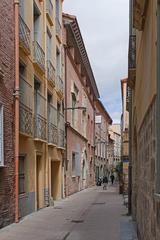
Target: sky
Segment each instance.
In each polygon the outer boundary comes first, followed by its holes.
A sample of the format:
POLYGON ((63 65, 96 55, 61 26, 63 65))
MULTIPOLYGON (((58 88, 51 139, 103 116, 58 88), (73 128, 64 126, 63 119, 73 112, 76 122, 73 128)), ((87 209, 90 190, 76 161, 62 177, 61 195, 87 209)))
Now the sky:
POLYGON ((115 124, 116 123, 120 122, 121 110, 121 90, 120 79, 126 78, 128 73, 128 59, 129 13, 129 0, 68 0, 64 1, 63 9, 65 13, 71 14, 76 16, 79 24, 82 35, 87 51, 88 55, 100 94, 100 98, 106 109, 112 118, 115 124))

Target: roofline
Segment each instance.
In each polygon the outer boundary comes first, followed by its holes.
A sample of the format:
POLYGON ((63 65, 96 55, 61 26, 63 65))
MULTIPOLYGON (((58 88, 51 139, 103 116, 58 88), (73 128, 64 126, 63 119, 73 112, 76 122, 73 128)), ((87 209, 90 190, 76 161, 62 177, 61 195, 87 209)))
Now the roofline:
POLYGON ((63 18, 67 18, 71 21, 64 24, 67 25, 68 25, 73 34, 76 41, 81 58, 84 65, 90 81, 91 85, 93 89, 94 94, 97 99, 101 97, 100 96, 96 82, 91 66, 89 59, 84 42, 82 36, 79 26, 76 16, 71 15, 64 13, 63 14, 63 18))
POLYGON ((112 124, 113 121, 106 109, 100 99, 97 99, 96 101, 102 108, 105 114, 109 120, 109 124, 112 124))

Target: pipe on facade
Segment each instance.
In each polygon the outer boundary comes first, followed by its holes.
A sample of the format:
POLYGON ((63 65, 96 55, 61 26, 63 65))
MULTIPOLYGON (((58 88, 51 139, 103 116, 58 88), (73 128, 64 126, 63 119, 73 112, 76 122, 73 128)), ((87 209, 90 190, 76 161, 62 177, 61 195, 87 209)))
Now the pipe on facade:
POLYGON ((19 190, 18 186, 19 184, 18 174, 19 162, 19 0, 14 0, 14 7, 15 33, 15 74, 15 88, 14 92, 15 100, 15 222, 17 223, 19 220, 19 190))
MULTIPOLYGON (((66 191, 67 186, 66 179, 66 173, 68 166, 68 162, 67 158, 68 154, 67 149, 68 148, 67 143, 67 111, 65 111, 65 159, 64 174, 65 177, 64 180, 65 193, 64 191, 65 197, 66 197, 67 192, 66 191)), ((68 97, 67 92, 67 46, 64 46, 65 63, 65 107, 67 110, 67 95, 68 97)))

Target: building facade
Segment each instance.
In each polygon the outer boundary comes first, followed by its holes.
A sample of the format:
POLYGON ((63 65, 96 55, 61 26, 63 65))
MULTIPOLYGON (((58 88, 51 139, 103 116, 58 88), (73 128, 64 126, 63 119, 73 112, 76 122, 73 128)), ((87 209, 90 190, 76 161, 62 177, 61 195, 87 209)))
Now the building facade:
POLYGON ((7 0, 9 1, 3 0, 0 3, 0 59, 0 228, 5 226, 15 221, 15 169, 14 150, 15 146, 14 135, 14 125, 15 121, 14 106, 14 79, 15 73, 14 68, 15 64, 14 45, 14 8, 13 1, 7 0))
POLYGON ((53 200, 62 198, 64 185, 63 174, 64 139, 65 135, 64 114, 63 108, 64 104, 64 55, 62 40, 62 0, 47 0, 43 1, 35 0, 20 0, 19 15, 19 30, 20 44, 19 69, 20 91, 20 131, 19 138, 20 142, 19 151, 19 217, 22 217, 36 210, 40 209, 53 203, 53 200))
POLYGON ((128 103, 128 90, 127 79, 123 79, 122 81, 121 79, 121 84, 122 102, 122 108, 121 125, 121 159, 123 166, 123 188, 125 192, 128 192, 128 180, 129 162, 129 120, 128 103))
POLYGON ((159 120, 160 94, 159 90, 160 78, 159 64, 160 60, 160 27, 160 6, 159 1, 130 1, 130 30, 129 53, 129 70, 128 83, 131 91, 130 98, 130 135, 131 142, 130 143, 131 149, 130 154, 131 176, 131 184, 132 188, 131 195, 132 204, 131 205, 133 218, 137 221, 138 239, 143 240, 156 240, 160 239, 160 194, 160 167, 159 154, 160 148, 159 143, 160 129, 159 120))
POLYGON ((112 120, 105 108, 100 100, 97 100, 95 106, 96 104, 96 108, 95 127, 95 169, 96 179, 108 175, 109 171, 108 151, 109 144, 108 135, 109 125, 113 124, 112 123, 112 120))
POLYGON ((112 140, 113 138, 114 142, 114 164, 116 164, 120 162, 121 160, 121 129, 120 124, 112 124, 109 128, 109 133, 112 140))
POLYGON ((96 84, 89 61, 87 54, 77 21, 75 17, 68 15, 64 14, 63 18, 64 22, 64 33, 65 55, 66 74, 65 83, 66 90, 65 101, 66 130, 66 145, 65 168, 65 195, 67 196, 75 192, 77 192, 90 186, 95 183, 94 166, 94 134, 95 128, 94 121, 95 117, 94 104, 95 101, 99 96, 98 90, 96 84))

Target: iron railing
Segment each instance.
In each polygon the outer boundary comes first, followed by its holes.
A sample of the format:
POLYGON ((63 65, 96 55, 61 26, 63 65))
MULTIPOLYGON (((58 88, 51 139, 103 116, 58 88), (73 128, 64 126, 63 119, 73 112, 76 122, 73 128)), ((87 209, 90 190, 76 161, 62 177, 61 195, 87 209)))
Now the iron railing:
POLYGON ((56 34, 60 39, 61 37, 61 25, 58 17, 56 17, 56 34))
POLYGON ((58 121, 58 146, 62 148, 64 148, 64 144, 65 134, 64 128, 65 129, 64 115, 60 113, 59 112, 58 121))
POLYGON ((55 69, 53 65, 50 60, 47 60, 47 78, 55 87, 55 69))
POLYGON ((34 50, 34 61, 41 69, 42 70, 44 71, 45 69, 45 54, 43 50, 37 41, 35 41, 33 42, 34 50))
POLYGON ((53 5, 51 0, 46 0, 46 12, 50 15, 48 16, 52 19, 50 20, 53 20, 53 5))
POLYGON ((32 108, 33 110, 32 101, 33 98, 32 93, 32 86, 25 80, 24 76, 20 75, 20 132, 21 132, 28 135, 32 136, 33 134, 33 113, 32 108))
POLYGON ((135 69, 136 67, 136 35, 130 35, 129 42, 129 70, 135 69))
POLYGON ((46 99, 42 96, 40 92, 36 91, 35 92, 35 129, 34 127, 35 138, 42 139, 42 140, 46 140, 46 132, 47 128, 46 115, 46 99))
POLYGON ((30 53, 31 47, 31 41, 30 30, 21 16, 19 16, 19 35, 21 47, 22 45, 28 53, 30 53))
POLYGON ((56 81, 56 85, 58 92, 62 95, 63 95, 64 89, 63 82, 60 76, 58 75, 57 74, 56 81))
POLYGON ((48 143, 54 144, 57 145, 58 143, 58 137, 57 122, 57 110, 53 105, 49 104, 48 105, 48 143))

